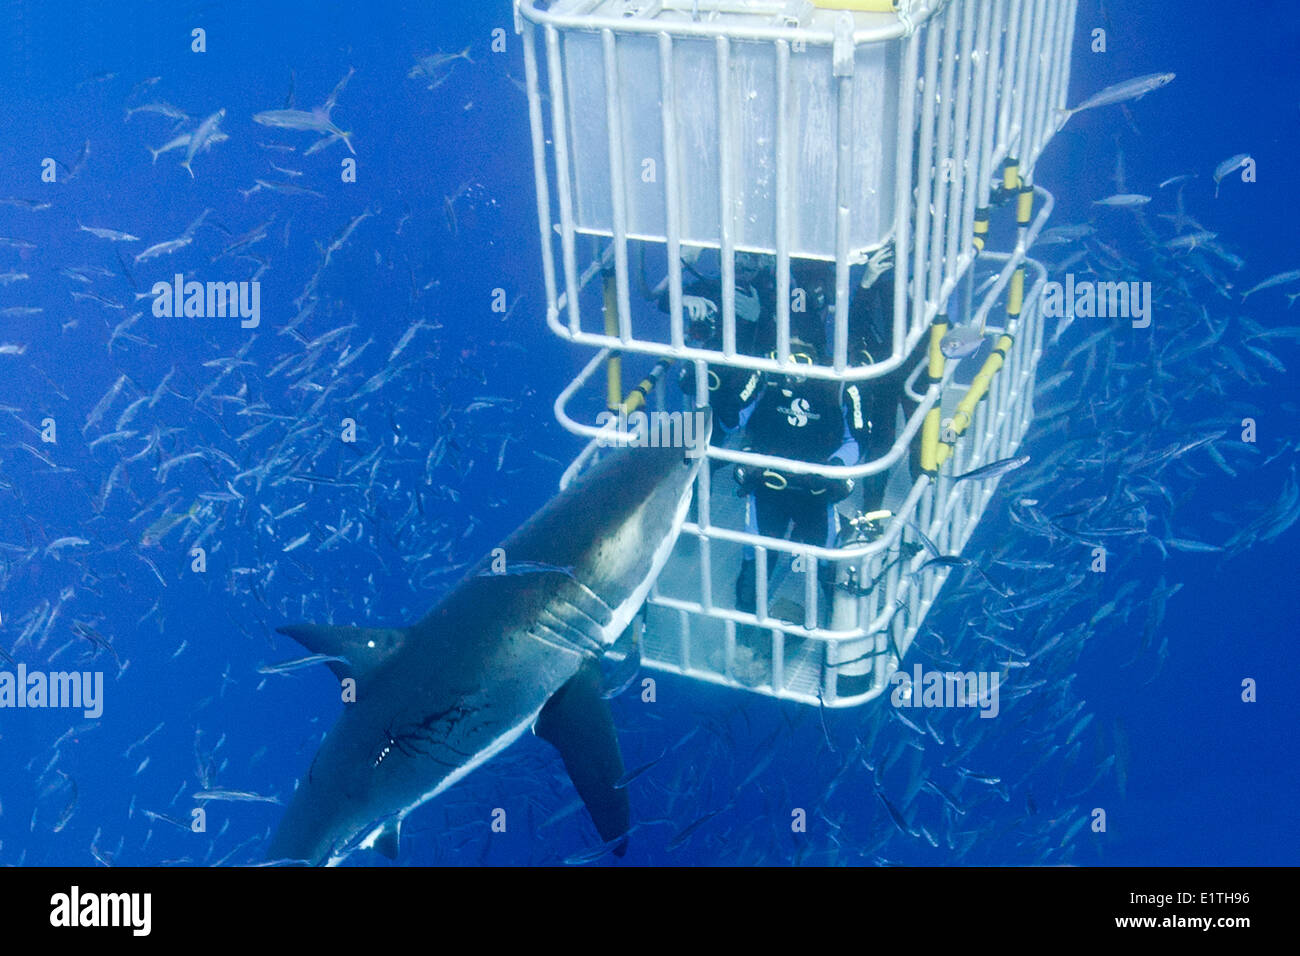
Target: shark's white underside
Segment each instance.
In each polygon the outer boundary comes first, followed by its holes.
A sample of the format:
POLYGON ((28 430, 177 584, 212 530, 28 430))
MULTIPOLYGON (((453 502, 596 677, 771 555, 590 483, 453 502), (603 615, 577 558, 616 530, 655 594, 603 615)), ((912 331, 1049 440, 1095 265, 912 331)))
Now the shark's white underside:
MULTIPOLYGON (((440 782, 438 786, 398 812, 397 819, 399 824, 406 816, 456 783, 475 769, 505 749, 531 727, 542 708, 538 710, 500 736, 488 747, 473 756, 467 763, 458 767, 440 782)), ((387 824, 374 829, 359 846, 364 849, 372 848, 387 824)), ((331 856, 327 865, 334 866, 341 862, 346 856, 331 856)))

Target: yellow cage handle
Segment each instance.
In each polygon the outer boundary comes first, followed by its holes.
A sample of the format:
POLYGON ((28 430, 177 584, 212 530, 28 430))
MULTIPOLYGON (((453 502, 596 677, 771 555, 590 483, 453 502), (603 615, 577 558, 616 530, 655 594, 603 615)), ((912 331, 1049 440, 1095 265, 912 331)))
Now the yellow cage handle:
POLYGON ((897 12, 901 6, 901 0, 813 0, 813 6, 820 9, 837 10, 845 10, 859 12, 877 12, 882 13, 897 12))

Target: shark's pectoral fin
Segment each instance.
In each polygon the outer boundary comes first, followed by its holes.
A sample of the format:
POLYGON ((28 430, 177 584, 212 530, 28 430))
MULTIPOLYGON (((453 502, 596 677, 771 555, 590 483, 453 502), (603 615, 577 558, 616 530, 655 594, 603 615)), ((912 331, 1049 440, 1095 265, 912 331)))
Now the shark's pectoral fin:
MULTIPOLYGON (((626 790, 613 787, 625 772, 610 711, 601 696, 601 677, 598 663, 591 659, 546 704, 536 721, 534 732, 557 748, 573 783, 584 802, 602 839, 608 842, 626 834, 630 823, 630 811, 626 790)), ((613 852, 620 857, 625 850, 625 841, 613 852)))
POLYGON ((360 681, 377 668, 403 646, 407 636, 406 629, 386 628, 366 628, 308 624, 294 624, 277 628, 278 633, 291 637, 312 653, 343 658, 347 661, 328 661, 329 667, 339 679, 354 678, 360 681))

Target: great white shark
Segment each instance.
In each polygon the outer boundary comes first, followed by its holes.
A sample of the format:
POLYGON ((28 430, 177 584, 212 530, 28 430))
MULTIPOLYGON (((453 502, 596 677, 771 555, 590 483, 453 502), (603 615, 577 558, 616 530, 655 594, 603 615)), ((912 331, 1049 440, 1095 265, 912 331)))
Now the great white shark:
POLYGON ((707 411, 696 414, 702 425, 683 447, 619 447, 608 452, 486 557, 424 619, 406 628, 367 628, 298 624, 279 628, 314 653, 340 658, 329 665, 341 681, 354 680, 355 701, 347 703, 299 784, 268 851, 269 860, 335 864, 359 846, 396 858, 402 819, 513 743, 529 729, 555 746, 600 835, 621 855, 631 819, 626 791, 613 786, 625 771, 608 706, 601 696, 599 659, 631 623, 669 557, 685 519, 712 428, 707 411))

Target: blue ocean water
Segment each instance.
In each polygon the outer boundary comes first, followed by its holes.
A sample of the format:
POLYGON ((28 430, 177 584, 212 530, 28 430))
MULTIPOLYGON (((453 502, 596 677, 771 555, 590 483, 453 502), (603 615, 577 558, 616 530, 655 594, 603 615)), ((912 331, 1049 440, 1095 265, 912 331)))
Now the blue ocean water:
MULTIPOLYGON (((546 331, 522 55, 506 2, 390 3, 373 12, 333 2, 73 4, 4 3, 0 11, 0 198, 0 273, 25 274, 0 290, 0 376, 0 649, 32 669, 102 669, 107 686, 101 718, 56 710, 0 710, 0 863, 38 865, 257 862, 283 809, 272 802, 208 801, 205 831, 190 829, 197 791, 225 789, 286 800, 339 709, 336 680, 322 667, 265 675, 257 668, 306 653, 273 628, 292 620, 399 623, 420 617, 457 576, 548 499, 580 444, 555 423, 550 404, 588 358, 546 331), (154 318, 136 296, 176 274, 261 282, 261 323, 254 336, 236 321, 154 318), (306 155, 315 135, 254 124, 258 111, 319 106, 353 68, 332 115, 356 148, 356 182, 344 182, 345 142, 306 155), (223 109, 227 136, 181 168, 184 149, 149 156, 176 134, 168 116, 126 109, 163 101, 196 122, 223 109), (468 49, 470 58, 441 64, 437 82, 407 75, 422 57, 468 49), (209 209, 188 245, 135 262, 145 247, 183 235, 209 209), (355 445, 320 440, 347 416, 358 423, 355 445), (275 459, 294 464, 258 479, 234 477, 275 459), (140 241, 108 241, 80 227, 125 231, 140 241), (188 549, 204 544, 209 569, 194 574, 188 549), (207 52, 190 52, 193 28, 206 30, 207 52), (303 302, 315 309, 288 335, 303 302), (40 179, 51 157, 58 181, 40 179), (50 419, 59 441, 40 441, 50 419)), ((1116 548, 1115 568, 1069 611, 1032 613, 1004 638, 1047 641, 1044 620, 1073 636, 1026 670, 1045 681, 971 741, 971 724, 938 724, 920 739, 880 704, 823 712, 662 676, 653 706, 628 693, 613 703, 628 768, 659 759, 631 788, 636 830, 626 864, 1293 864, 1298 840, 1289 798, 1299 785, 1292 668, 1296 527, 1267 540, 1267 524, 1236 554, 1116 548), (1146 624, 1157 597, 1179 584, 1157 629, 1146 624), (1106 832, 1076 824, 1104 808, 1106 832), (794 811, 806 811, 807 833, 791 830, 794 811), (1123 605, 1092 621, 1121 592, 1123 605)), ((1145 482, 1151 536, 1221 543, 1279 508, 1295 485, 1297 388, 1247 344, 1295 368, 1295 338, 1251 339, 1252 328, 1295 325, 1282 289, 1238 295, 1265 277, 1297 267, 1293 165, 1300 94, 1293 58, 1300 22, 1284 2, 1252 4, 1249 16, 1224 17, 1220 4, 1081 0, 1070 102, 1131 76, 1173 70, 1177 81, 1138 102, 1077 115, 1051 145, 1035 175, 1059 200, 1052 224, 1094 221, 1092 261, 1134 263, 1136 277, 1160 278, 1149 242, 1125 210, 1097 210, 1092 201, 1118 191, 1153 195, 1152 213, 1174 211, 1166 178, 1190 172, 1185 209, 1245 265, 1208 260, 1230 295, 1191 279, 1164 287, 1150 340, 1119 327, 1065 361, 1097 328, 1080 318, 1043 361, 1040 379, 1072 372, 1038 407, 1074 402, 1066 429, 1040 422, 1025 440, 1035 466, 1008 477, 968 553, 1033 560, 1046 552, 1007 517, 1009 502, 1061 478, 1060 513, 1079 500, 1115 493, 1130 448, 1151 449, 1257 420, 1258 448, 1222 452, 1229 471, 1192 451, 1145 482), (1229 177, 1214 199, 1213 168, 1240 151, 1257 160, 1258 182, 1229 177), (1226 326, 1223 338, 1166 369, 1154 363, 1226 326), (1106 30, 1107 52, 1090 52, 1092 28, 1106 30), (1102 449, 1095 473, 1072 464, 1102 449)), ((553 864, 581 856, 597 839, 553 751, 528 738, 407 820, 399 864, 553 864)), ((986 613, 978 581, 951 580, 916 646, 920 656, 986 613)), ((1025 596, 1060 585, 1065 570, 1015 576, 990 563, 988 573, 1025 596)), ((350 864, 388 865, 378 854, 357 853, 350 864)))

